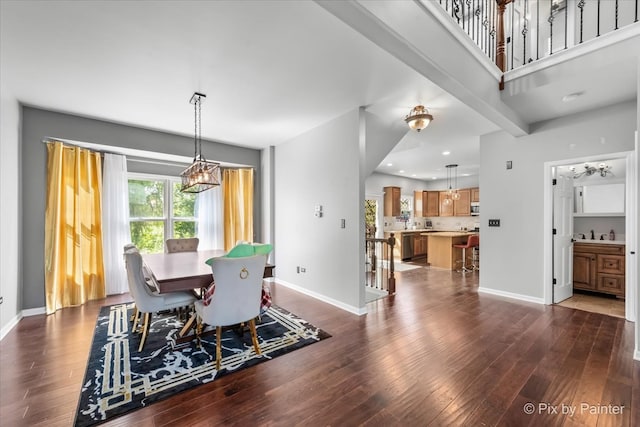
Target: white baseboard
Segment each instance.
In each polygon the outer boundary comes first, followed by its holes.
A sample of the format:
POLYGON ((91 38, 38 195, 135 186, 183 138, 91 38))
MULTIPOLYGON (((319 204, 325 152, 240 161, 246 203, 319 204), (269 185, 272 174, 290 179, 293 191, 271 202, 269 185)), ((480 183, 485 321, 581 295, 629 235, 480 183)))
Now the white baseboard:
POLYGON ((0 331, 0 341, 17 325, 22 318, 24 313, 20 312, 14 316, 0 331))
POLYGON ((289 282, 276 278, 273 282, 314 298, 327 303, 344 310, 357 315, 363 315, 367 313, 366 308, 360 308, 349 305, 342 302, 299 286, 289 282))
POLYGON ((0 331, 0 341, 16 326, 23 317, 27 317, 36 315, 45 314, 46 312, 45 307, 37 307, 39 308, 27 309, 23 310, 11 319, 0 331))
POLYGON ((25 317, 33 316, 38 315, 45 314, 46 312, 45 307, 37 307, 39 308, 35 308, 22 310, 22 315, 25 317))
POLYGON ((544 298, 537 298, 525 295, 519 294, 498 290, 483 287, 479 287, 478 292, 487 294, 509 298, 532 303, 540 304, 544 305, 544 298))

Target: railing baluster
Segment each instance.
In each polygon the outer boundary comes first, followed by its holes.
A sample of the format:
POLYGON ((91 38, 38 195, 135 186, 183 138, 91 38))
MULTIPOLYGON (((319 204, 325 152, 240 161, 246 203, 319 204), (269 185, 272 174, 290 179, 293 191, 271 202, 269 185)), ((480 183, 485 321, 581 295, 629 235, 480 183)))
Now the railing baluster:
POLYGON ((565 44, 564 49, 566 50, 568 47, 567 35, 568 29, 568 12, 569 8, 568 4, 568 0, 567 1, 565 4, 565 15, 564 32, 564 36, 565 44))
POLYGON ((620 0, 615 0, 615 26, 614 30, 616 30, 619 28, 618 25, 618 9, 619 5, 618 1, 620 0))
POLYGON ((596 37, 599 37, 600 35, 600 0, 597 0, 597 32, 596 37))
POLYGON ((514 11, 515 7, 514 3, 511 3, 511 35, 510 40, 511 46, 511 70, 513 70, 514 66, 514 26, 514 11))
POLYGON ((540 59, 539 58, 539 44, 540 30, 539 32, 540 26, 540 20, 539 16, 540 1, 537 1, 536 4, 536 56, 536 60, 540 59))
POLYGON ((476 43, 479 44, 480 36, 480 23, 479 19, 480 13, 480 1, 482 0, 478 0, 476 9, 474 10, 475 22, 476 33, 475 38, 476 43))
POLYGON ((496 16, 496 12, 497 4, 493 2, 491 2, 492 8, 491 6, 492 28, 490 34, 491 38, 490 47, 491 51, 490 60, 495 61, 495 53, 496 48, 495 33, 496 32, 495 28, 496 16))
POLYGON ((553 20, 555 19, 553 15, 553 3, 552 5, 553 0, 549 0, 550 6, 550 15, 549 13, 548 21, 550 25, 550 51, 549 55, 553 55, 553 20))
POLYGON ((522 31, 523 39, 523 65, 526 64, 526 41, 528 29, 527 28, 527 12, 528 0, 524 0, 524 10, 523 27, 522 31))
POLYGON ((465 29, 465 7, 466 1, 464 0, 462 2, 462 26, 463 32, 465 29))
POLYGON ((583 11, 585 4, 585 0, 579 0, 577 7, 580 8, 580 38, 579 43, 581 44, 583 41, 583 11))

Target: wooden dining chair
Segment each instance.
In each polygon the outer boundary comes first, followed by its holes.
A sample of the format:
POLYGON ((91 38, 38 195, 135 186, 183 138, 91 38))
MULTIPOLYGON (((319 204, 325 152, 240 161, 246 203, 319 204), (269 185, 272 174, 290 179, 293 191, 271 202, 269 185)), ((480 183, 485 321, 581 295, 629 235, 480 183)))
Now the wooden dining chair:
POLYGON ((197 300, 194 304, 198 319, 196 331, 199 343, 203 330, 204 324, 215 327, 216 331, 216 369, 220 370, 222 356, 221 347, 222 328, 243 323, 248 323, 255 354, 261 354, 256 331, 255 320, 260 314, 263 276, 266 263, 267 255, 260 254, 246 257, 219 257, 211 259, 211 265, 215 289, 206 296, 210 299, 197 300))
POLYGON ((199 240, 198 238, 170 238, 165 241, 166 247, 166 253, 185 252, 194 252, 198 250, 199 240))

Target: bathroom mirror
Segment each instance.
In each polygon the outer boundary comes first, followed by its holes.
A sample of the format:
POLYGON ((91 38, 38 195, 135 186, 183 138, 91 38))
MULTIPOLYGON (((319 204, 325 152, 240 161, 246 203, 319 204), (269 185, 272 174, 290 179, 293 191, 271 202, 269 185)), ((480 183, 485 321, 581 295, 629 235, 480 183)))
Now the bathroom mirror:
POLYGON ((575 213, 592 214, 604 214, 608 213, 617 214, 624 214, 625 208, 625 183, 614 183, 610 184, 575 186, 575 213))

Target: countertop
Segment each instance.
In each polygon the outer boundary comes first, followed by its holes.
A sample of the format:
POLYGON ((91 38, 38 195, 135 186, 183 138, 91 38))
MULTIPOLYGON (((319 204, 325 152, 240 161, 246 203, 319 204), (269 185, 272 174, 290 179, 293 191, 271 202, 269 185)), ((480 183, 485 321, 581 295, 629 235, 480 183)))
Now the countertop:
POLYGON ((473 234, 477 234, 477 232, 471 231, 442 231, 440 232, 432 233, 428 233, 429 237, 443 237, 447 238, 454 237, 459 237, 468 236, 473 234))
POLYGON ((573 242, 575 243, 579 243, 596 244, 608 244, 621 245, 625 245, 625 241, 621 240, 599 240, 593 239, 595 240, 587 239, 577 239, 573 242))
POLYGON ((478 233, 474 231, 454 231, 448 230, 426 229, 410 229, 402 230, 396 230, 386 231, 383 233, 393 233, 397 235, 405 233, 430 233, 428 234, 436 233, 440 234, 441 233, 461 233, 465 235, 467 234, 478 233))

